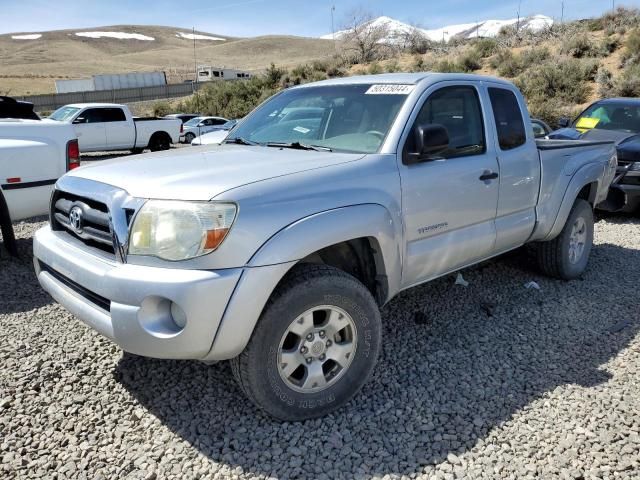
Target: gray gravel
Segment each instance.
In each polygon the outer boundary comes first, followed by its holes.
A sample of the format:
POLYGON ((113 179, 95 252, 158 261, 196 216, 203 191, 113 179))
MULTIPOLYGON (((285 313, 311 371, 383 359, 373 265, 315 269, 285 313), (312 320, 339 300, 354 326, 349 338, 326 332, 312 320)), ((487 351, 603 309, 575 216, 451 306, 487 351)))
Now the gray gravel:
POLYGON ((43 222, 16 224, 22 260, 0 258, 0 478, 174 479, 207 478, 364 478, 496 478, 629 479, 640 478, 640 221, 627 217, 608 217, 598 223, 591 266, 583 280, 569 283, 542 278, 521 251, 463 272, 469 287, 454 285, 455 276, 445 278, 402 294, 384 309, 384 351, 371 383, 345 408, 329 417, 300 424, 279 423, 259 413, 239 392, 225 363, 209 366, 193 362, 163 361, 127 356, 56 305, 39 288, 32 273, 30 236, 43 222), (533 279, 542 289, 525 289, 523 285, 533 279))

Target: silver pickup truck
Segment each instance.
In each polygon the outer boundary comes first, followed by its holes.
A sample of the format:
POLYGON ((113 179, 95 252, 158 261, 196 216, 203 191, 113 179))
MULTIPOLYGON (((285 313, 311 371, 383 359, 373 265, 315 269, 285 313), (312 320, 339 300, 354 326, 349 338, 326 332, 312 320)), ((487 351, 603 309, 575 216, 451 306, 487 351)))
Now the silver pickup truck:
POLYGON ((241 388, 254 403, 276 418, 294 421, 320 416, 341 406, 356 394, 371 374, 381 347, 381 317, 378 309, 403 290, 530 243, 536 244, 542 272, 569 281, 585 271, 593 241, 593 207, 605 198, 617 164, 613 143, 535 140, 523 96, 511 83, 493 78, 467 75, 419 73, 355 77, 325 81, 287 89, 262 104, 236 127, 222 145, 198 147, 110 161, 76 169, 58 180, 51 202, 50 225, 38 231, 34 241, 35 268, 41 285, 72 314, 132 354, 168 359, 229 360, 241 388))

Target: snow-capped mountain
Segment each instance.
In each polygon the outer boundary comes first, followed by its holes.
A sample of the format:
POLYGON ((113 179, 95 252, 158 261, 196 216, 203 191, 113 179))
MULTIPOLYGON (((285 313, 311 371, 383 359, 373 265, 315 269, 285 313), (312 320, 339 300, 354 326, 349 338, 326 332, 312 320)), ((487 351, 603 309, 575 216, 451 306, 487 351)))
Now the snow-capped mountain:
MULTIPOLYGON (((543 15, 536 15, 519 19, 499 20, 487 20, 474 23, 451 25, 436 29, 418 29, 429 39, 435 41, 448 41, 453 38, 496 37, 504 26, 514 26, 519 22, 520 28, 535 31, 541 30, 553 24, 553 19, 543 15)), ((381 41, 387 43, 394 43, 407 34, 413 31, 415 27, 384 15, 366 23, 366 28, 375 29, 383 27, 387 29, 389 35, 381 41)), ((348 34, 349 30, 344 30, 322 36, 323 39, 341 38, 348 34)))

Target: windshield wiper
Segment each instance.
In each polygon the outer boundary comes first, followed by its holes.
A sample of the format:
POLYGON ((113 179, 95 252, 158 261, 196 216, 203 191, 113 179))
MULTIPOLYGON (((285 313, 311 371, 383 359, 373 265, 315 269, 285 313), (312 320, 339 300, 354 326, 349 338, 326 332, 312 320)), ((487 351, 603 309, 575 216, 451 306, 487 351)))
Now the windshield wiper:
POLYGON ((316 145, 304 144, 297 141, 289 143, 283 142, 269 142, 264 145, 269 147, 288 148, 300 150, 306 150, 321 151, 330 152, 333 150, 328 147, 316 145))
POLYGON ((250 146, 260 145, 259 143, 252 141, 246 139, 242 137, 234 137, 236 138, 226 139, 223 143, 227 144, 251 145, 250 146))

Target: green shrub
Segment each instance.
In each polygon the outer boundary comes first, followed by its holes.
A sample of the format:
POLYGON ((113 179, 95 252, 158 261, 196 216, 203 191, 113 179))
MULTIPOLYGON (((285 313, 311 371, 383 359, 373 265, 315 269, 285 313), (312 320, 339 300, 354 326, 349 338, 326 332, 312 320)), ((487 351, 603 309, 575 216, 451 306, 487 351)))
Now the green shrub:
POLYGON ((640 65, 634 64, 625 68, 623 72, 613 83, 613 92, 616 96, 625 97, 636 97, 640 96, 640 65))
POLYGON ((502 49, 495 56, 491 58, 490 63, 491 67, 496 70, 499 75, 506 77, 513 78, 519 75, 525 69, 522 63, 522 58, 518 55, 514 55, 510 49, 502 49))
POLYGON ((389 73, 401 72, 402 70, 400 66, 397 61, 394 60, 385 65, 385 70, 388 74, 389 73))
POLYGON ((605 56, 614 53, 620 46, 620 39, 616 36, 608 36, 603 39, 599 47, 605 56))
POLYGON ((496 52, 498 48, 498 44, 496 40, 491 38, 483 38, 478 40, 474 44, 474 48, 478 55, 482 58, 488 58, 496 52))
POLYGON ((613 93, 613 89, 612 74, 609 70, 600 66, 595 77, 595 81, 597 85, 598 91, 598 96, 604 98, 611 97, 613 93))
POLYGON ((435 72, 446 73, 465 73, 465 71, 461 65, 457 62, 453 62, 447 59, 444 59, 435 63, 431 70, 435 72))
POLYGON ((539 64, 550 58, 551 55, 549 51, 546 47, 535 47, 523 51, 520 56, 520 64, 522 69, 525 70, 529 68, 534 67, 539 64))
POLYGON ((160 101, 153 104, 153 115, 157 117, 162 117, 172 112, 173 109, 169 102, 165 101, 160 101))
POLYGON ((594 62, 587 62, 575 59, 557 59, 553 61, 549 61, 535 68, 528 70, 526 74, 519 77, 517 83, 528 99, 556 99, 563 102, 577 104, 586 102, 591 91, 587 82, 595 75, 594 68, 594 62))
POLYGON ((424 59, 422 55, 415 55, 413 63, 411 67, 411 71, 418 72, 423 71, 425 68, 425 63, 424 59))
POLYGON ((560 52, 567 55, 577 58, 596 57, 603 56, 604 53, 602 49, 597 45, 585 34, 579 34, 570 37, 561 43, 560 52))
POLYGON ((473 50, 465 53, 458 58, 457 62, 460 68, 464 72, 472 72, 478 70, 482 68, 482 60, 480 55, 477 51, 473 50))
POLYGON ((635 29, 630 32, 627 37, 624 44, 625 46, 625 50, 623 56, 623 64, 627 65, 632 64, 640 64, 640 29, 635 29))
POLYGON ((278 68, 272 64, 264 74, 255 76, 247 80, 235 81, 226 81, 212 82, 204 87, 192 97, 180 103, 177 109, 183 111, 196 111, 208 115, 216 115, 228 118, 236 118, 243 117, 259 104, 282 88, 282 82, 287 71, 278 68))
POLYGON ((568 105, 556 99, 545 99, 538 97, 528 99, 528 108, 532 118, 541 119, 550 126, 555 129, 559 127, 558 122, 562 117, 574 118, 580 113, 580 109, 570 105, 568 105))
POLYGON ((369 67, 367 71, 368 74, 378 74, 383 73, 383 69, 382 68, 379 64, 378 62, 374 62, 369 65, 369 67))

